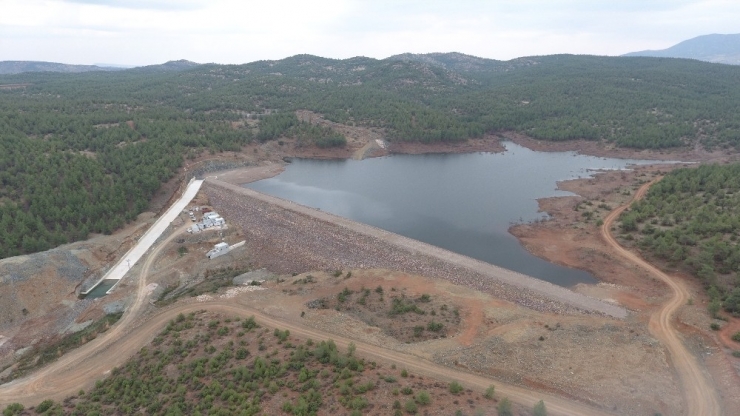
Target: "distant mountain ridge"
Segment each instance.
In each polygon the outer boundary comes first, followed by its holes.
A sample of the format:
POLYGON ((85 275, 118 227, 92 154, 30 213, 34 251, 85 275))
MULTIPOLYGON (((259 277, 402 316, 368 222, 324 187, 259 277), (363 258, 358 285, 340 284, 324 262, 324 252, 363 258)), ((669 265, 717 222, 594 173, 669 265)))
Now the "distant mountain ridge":
POLYGON ((711 34, 696 37, 679 43, 669 48, 661 50, 648 50, 629 53, 621 56, 638 56, 661 57, 695 59, 708 62, 740 65, 740 34, 711 34))
POLYGON ((0 61, 0 74, 14 74, 30 72, 50 72, 73 73, 78 73, 96 71, 113 71, 120 70, 120 68, 106 67, 94 65, 75 65, 51 62, 37 61, 0 61))
POLYGON ((186 60, 178 60, 176 61, 169 61, 163 64, 145 66, 141 67, 131 67, 92 65, 77 65, 40 61, 0 61, 0 75, 18 74, 32 72, 80 73, 98 71, 115 71, 134 70, 159 72, 162 71, 179 71, 192 68, 201 64, 186 60))
POLYGON ((145 71, 159 72, 172 71, 181 71, 190 69, 202 65, 192 61, 182 59, 180 60, 175 60, 166 62, 162 64, 151 65, 132 68, 130 70, 145 71))

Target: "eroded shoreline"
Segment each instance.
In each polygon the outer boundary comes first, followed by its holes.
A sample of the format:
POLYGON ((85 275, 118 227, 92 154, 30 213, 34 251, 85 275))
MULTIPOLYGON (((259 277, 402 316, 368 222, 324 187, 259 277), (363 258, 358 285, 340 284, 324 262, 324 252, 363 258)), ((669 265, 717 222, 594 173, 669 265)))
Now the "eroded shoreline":
POLYGON ((213 178, 206 181, 204 190, 214 208, 243 230, 247 243, 247 249, 259 265, 280 273, 297 273, 313 270, 337 270, 374 268, 395 270, 446 280, 473 288, 538 311, 575 314, 585 312, 598 313, 619 318, 625 318, 628 312, 622 308, 569 290, 555 285, 373 227, 228 183, 213 178))

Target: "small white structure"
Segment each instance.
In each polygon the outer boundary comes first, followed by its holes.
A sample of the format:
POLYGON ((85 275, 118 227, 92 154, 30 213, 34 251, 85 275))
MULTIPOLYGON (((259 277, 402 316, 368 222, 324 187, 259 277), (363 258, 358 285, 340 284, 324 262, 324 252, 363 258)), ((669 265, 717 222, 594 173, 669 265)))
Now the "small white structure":
POLYGON ((213 211, 211 212, 209 212, 203 215, 202 219, 203 221, 213 219, 220 217, 220 216, 217 212, 213 211))
MULTIPOLYGON (((202 217, 201 221, 196 223, 189 232, 195 233, 204 230, 215 227, 219 227, 224 228, 226 224, 225 219, 220 216, 217 212, 213 211, 211 212, 205 213, 202 217)), ((191 217, 195 222, 194 217, 191 217)))
POLYGON ((211 259, 218 257, 225 254, 229 252, 229 244, 225 242, 221 242, 216 244, 213 249, 208 252, 207 255, 208 258, 211 259))

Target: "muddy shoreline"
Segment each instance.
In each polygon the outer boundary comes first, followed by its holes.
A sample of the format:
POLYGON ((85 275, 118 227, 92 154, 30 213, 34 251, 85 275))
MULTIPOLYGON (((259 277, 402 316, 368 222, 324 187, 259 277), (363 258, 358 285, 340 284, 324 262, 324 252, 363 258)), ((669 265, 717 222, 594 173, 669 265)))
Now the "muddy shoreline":
MULTIPOLYGON (((647 278, 638 271, 626 270, 620 261, 607 252, 598 237, 598 227, 594 226, 599 216, 599 210, 592 210, 596 216, 591 222, 584 221, 583 212, 575 210, 578 204, 590 200, 598 205, 602 203, 614 208, 628 196, 619 194, 629 191, 640 179, 673 169, 680 165, 658 164, 646 166, 638 166, 629 171, 597 172, 594 177, 558 182, 558 189, 571 192, 576 196, 542 198, 538 200, 540 211, 547 213, 550 218, 545 221, 513 225, 509 230, 530 253, 552 263, 589 272, 602 282, 609 284, 627 285, 657 296, 662 292, 662 285, 647 278)), ((588 156, 690 162, 726 162, 738 158, 726 152, 717 151, 709 152, 701 149, 641 150, 618 148, 612 144, 592 141, 549 142, 536 140, 517 133, 505 132, 459 143, 428 143, 387 141, 387 149, 369 152, 366 157, 377 157, 395 154, 434 154, 488 152, 495 153, 506 151, 502 141, 510 141, 534 151, 553 152, 574 151, 588 156)), ((271 159, 263 162, 261 166, 216 173, 218 179, 236 185, 240 185, 276 176, 284 170, 285 158, 300 157, 324 159, 348 159, 358 149, 362 140, 380 137, 379 132, 365 129, 351 137, 354 150, 322 149, 293 153, 296 149, 286 143, 278 152, 273 151, 271 159)), ((599 293, 598 297, 613 297, 621 303, 624 299, 626 306, 641 309, 645 306, 630 294, 599 293)))

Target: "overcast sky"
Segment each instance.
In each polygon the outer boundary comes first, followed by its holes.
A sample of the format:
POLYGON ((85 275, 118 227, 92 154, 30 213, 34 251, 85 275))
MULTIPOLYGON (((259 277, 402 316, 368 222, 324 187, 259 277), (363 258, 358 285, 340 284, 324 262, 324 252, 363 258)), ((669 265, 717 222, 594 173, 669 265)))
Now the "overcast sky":
POLYGON ((523 56, 563 53, 614 55, 645 49, 661 49, 705 33, 740 33, 740 0, 462 0, 448 1, 426 0, 301 0, 0 0, 0 60, 37 60, 79 64, 105 63, 127 65, 148 65, 177 59, 236 64, 306 53, 332 58, 360 56, 383 58, 399 53, 458 52, 484 57, 505 60, 523 56))

